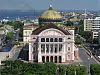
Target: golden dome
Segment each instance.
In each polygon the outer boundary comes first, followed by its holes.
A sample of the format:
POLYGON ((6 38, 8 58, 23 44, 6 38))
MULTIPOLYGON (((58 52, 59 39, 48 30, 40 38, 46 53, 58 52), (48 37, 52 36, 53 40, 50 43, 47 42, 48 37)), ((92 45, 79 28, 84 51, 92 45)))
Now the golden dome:
POLYGON ((52 9, 51 5, 50 4, 50 8, 43 13, 40 18, 51 19, 61 19, 62 18, 60 14, 56 11, 52 9))

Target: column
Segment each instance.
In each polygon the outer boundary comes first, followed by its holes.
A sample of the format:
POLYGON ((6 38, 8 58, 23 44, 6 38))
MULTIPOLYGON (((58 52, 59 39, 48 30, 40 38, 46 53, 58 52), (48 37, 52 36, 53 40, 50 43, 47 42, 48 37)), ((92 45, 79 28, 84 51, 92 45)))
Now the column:
POLYGON ((55 54, 55 44, 53 44, 53 54, 55 54))
POLYGON ((33 51, 32 44, 34 43, 29 43, 29 61, 32 62, 33 62, 33 51))
POLYGON ((72 48, 71 52, 72 50, 71 55, 72 59, 70 60, 74 60, 74 43, 72 43, 72 48))
POLYGON ((50 53, 50 49, 51 51, 50 47, 50 43, 49 46, 49 55, 50 53))
POLYGON ((67 49, 66 44, 62 44, 62 48, 63 54, 66 54, 67 53, 67 49))
POLYGON ((42 63, 40 62, 42 62, 41 50, 41 44, 39 44, 38 53, 38 62, 42 63))
POLYGON ((62 57, 62 61, 61 59, 62 63, 65 63, 65 55, 63 53, 62 57))
POLYGON ((59 56, 57 56, 57 63, 59 63, 59 56))
POLYGON ((57 52, 58 54, 59 52, 59 45, 58 43, 57 52))

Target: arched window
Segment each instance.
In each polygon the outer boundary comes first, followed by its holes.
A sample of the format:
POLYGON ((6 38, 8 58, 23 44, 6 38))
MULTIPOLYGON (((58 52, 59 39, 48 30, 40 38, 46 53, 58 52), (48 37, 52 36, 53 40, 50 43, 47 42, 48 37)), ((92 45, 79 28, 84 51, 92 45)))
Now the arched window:
POLYGON ((62 58, 63 57, 59 56, 59 63, 61 63, 62 58))
POLYGON ((53 56, 50 57, 50 62, 53 62, 53 56))
POLYGON ((57 56, 55 56, 55 63, 57 63, 57 56))
POLYGON ((46 62, 49 62, 49 56, 46 57, 46 62))
POLYGON ((45 63, 45 56, 42 56, 42 62, 45 63))

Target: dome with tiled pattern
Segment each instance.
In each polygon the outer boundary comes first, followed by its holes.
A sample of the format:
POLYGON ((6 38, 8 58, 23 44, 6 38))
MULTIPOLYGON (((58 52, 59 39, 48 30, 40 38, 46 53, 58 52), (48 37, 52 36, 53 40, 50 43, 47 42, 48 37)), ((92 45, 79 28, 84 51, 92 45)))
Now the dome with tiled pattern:
POLYGON ((47 19, 61 19, 62 18, 60 14, 58 14, 60 13, 52 9, 52 6, 50 5, 49 9, 44 12, 40 17, 40 18, 47 19))

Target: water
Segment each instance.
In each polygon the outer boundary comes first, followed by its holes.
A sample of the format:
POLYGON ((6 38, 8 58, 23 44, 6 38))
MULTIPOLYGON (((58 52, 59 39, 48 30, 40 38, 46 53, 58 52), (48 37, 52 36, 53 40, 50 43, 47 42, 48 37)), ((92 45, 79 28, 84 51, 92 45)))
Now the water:
POLYGON ((0 20, 4 19, 15 20, 16 18, 20 18, 22 20, 27 18, 32 19, 33 19, 40 16, 42 12, 40 11, 8 11, 4 10, 6 11, 0 11, 0 20))
MULTIPOLYGON (((27 11, 13 10, 0 10, 0 20, 5 19, 14 20, 19 17, 19 18, 23 20, 24 19, 26 19, 26 17, 30 19, 38 18, 45 10, 31 10, 27 11)), ((82 10, 59 10, 57 11, 64 12, 85 12, 82 10)), ((93 12, 97 13, 97 11, 88 11, 90 12, 94 13, 93 12)))

